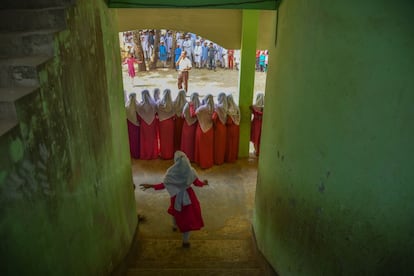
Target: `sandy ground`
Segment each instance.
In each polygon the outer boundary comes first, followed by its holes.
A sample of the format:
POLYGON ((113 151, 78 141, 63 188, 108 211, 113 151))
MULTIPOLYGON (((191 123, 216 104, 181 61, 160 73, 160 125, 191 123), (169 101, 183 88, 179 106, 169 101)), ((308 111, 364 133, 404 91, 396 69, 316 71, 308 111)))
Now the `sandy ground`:
MULTIPOLYGON (((189 89, 187 96, 194 92, 198 92, 201 97, 209 93, 216 97, 221 92, 232 93, 237 104, 239 97, 238 87, 239 83, 239 71, 235 70, 230 70, 219 68, 215 71, 206 69, 197 69, 193 68, 190 72, 189 81, 188 85, 189 89)), ((133 81, 131 79, 128 75, 126 64, 122 68, 125 96, 132 92, 138 93, 136 94, 139 101, 142 89, 149 89, 152 95, 153 88, 160 88, 162 91, 167 88, 171 89, 173 100, 175 98, 178 92, 177 83, 177 77, 178 73, 173 69, 163 68, 157 68, 156 70, 144 72, 137 72, 137 74, 133 81)), ((258 92, 265 92, 266 73, 260 72, 256 72, 255 77, 254 94, 258 92)), ((252 102, 255 97, 254 95, 252 102)))

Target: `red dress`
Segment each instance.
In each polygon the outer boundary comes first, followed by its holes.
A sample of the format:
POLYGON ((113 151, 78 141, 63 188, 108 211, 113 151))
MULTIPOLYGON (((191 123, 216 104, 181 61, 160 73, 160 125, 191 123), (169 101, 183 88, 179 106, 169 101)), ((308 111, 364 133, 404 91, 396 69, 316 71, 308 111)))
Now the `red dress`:
POLYGON ((235 162, 238 158, 240 127, 239 125, 235 124, 231 116, 229 116, 228 115, 226 124, 227 126, 227 131, 226 148, 225 161, 231 163, 231 162, 235 162))
POLYGON ((160 157, 165 160, 172 159, 174 155, 174 116, 169 118, 161 121, 160 119, 159 124, 159 131, 160 157))
POLYGON ((155 119, 153 120, 151 124, 147 124, 139 115, 140 127, 140 158, 144 160, 158 159, 158 143, 156 135, 156 123, 155 119))
POLYGON ((260 147, 261 132, 263 112, 260 111, 252 108, 253 118, 251 122, 251 131, 250 140, 254 145, 257 157, 259 155, 260 147))
POLYGON ((157 150, 157 154, 158 156, 160 151, 160 147, 159 130, 159 121, 157 113, 154 119, 155 126, 156 132, 156 140, 157 150))
POLYGON ((223 164, 225 159, 226 144, 227 134, 227 130, 226 125, 222 123, 220 119, 218 118, 217 113, 213 113, 214 129, 214 164, 219 165, 223 164))
POLYGON ((234 50, 228 50, 227 54, 228 56, 228 65, 229 69, 231 69, 232 71, 234 64, 234 50))
POLYGON ((135 58, 131 58, 129 57, 125 60, 124 64, 128 64, 128 73, 131 78, 134 78, 136 74, 135 71, 134 64, 137 63, 138 63, 136 59, 135 58))
POLYGON ((139 159, 140 157, 140 127, 132 123, 127 119, 128 135, 129 138, 130 154, 132 158, 139 159))
MULTIPOLYGON (((195 137, 194 158, 195 162, 201 167, 199 168, 206 169, 212 167, 214 164, 214 129, 215 128, 211 127, 204 133, 201 126, 198 122, 196 129, 195 137)), ((190 107, 190 112, 192 116, 195 116, 195 111, 192 105, 190 107)), ((205 114, 204 116, 210 116, 205 114)))
MULTIPOLYGON (((182 134, 183 127, 185 119, 184 118, 180 116, 181 117, 176 116, 175 119, 174 139, 174 151, 179 150, 180 150, 181 146, 182 134)), ((188 154, 187 156, 189 157, 188 154)), ((191 162, 191 159, 190 160, 191 162)))
POLYGON ((195 147, 195 139, 196 131, 198 123, 197 122, 190 125, 184 120, 184 122, 182 130, 182 134, 180 150, 184 152, 187 156, 190 161, 193 162, 195 161, 195 153, 194 155, 195 147))
POLYGON ((207 132, 203 132, 199 124, 197 124, 196 132, 195 137, 195 162, 203 169, 211 168, 214 164, 213 151, 214 145, 213 140, 214 142, 214 131, 211 127, 207 132))
MULTIPOLYGON (((200 204, 196 195, 194 191, 191 187, 188 187, 187 190, 191 201, 191 205, 182 206, 182 210, 180 211, 175 210, 174 207, 176 196, 170 197, 170 205, 168 209, 168 213, 174 217, 176 222, 177 226, 181 232, 186 232, 201 229, 204 225, 201 213, 201 209, 200 204)), ((205 184, 197 178, 193 183, 196 186, 202 187, 205 184)), ((163 183, 154 185, 154 189, 157 190, 164 189, 165 187, 163 183)))

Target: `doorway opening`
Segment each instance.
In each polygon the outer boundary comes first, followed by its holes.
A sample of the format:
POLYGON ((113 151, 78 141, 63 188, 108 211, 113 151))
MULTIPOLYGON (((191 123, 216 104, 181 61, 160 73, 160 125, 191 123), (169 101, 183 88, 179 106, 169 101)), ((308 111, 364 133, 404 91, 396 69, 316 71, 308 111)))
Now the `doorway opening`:
MULTIPOLYGON (((122 70, 125 104, 128 100, 128 95, 135 92, 138 101, 141 101, 141 91, 147 89, 151 92, 155 89, 170 89, 173 100, 178 96, 177 79, 178 73, 175 66, 175 62, 178 58, 177 53, 182 51, 184 47, 191 45, 191 53, 187 56, 191 57, 193 67, 190 73, 187 97, 194 92, 198 92, 201 98, 208 94, 212 94, 215 100, 220 92, 232 95, 237 105, 239 102, 239 77, 241 49, 228 49, 209 39, 195 33, 166 29, 137 29, 119 33, 120 53, 123 62, 121 66, 122 70), (214 61, 215 68, 211 68, 203 47, 209 48, 210 42, 216 50, 214 61), (134 65, 134 77, 131 77, 126 60, 131 54, 137 61, 134 65), (165 50, 165 61, 161 59, 165 50), (199 53, 197 49, 198 45, 200 49, 199 53)), ((253 105, 258 93, 265 93, 265 89, 267 70, 268 51, 259 49, 256 53, 256 60, 254 93, 251 101, 253 105)), ((249 149, 250 155, 254 156, 255 149, 250 141, 249 149)))

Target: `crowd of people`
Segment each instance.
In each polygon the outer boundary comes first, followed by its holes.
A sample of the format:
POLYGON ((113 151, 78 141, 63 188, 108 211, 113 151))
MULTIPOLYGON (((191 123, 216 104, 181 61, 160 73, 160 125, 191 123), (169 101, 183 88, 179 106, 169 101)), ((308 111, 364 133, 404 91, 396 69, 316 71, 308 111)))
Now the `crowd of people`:
MULTIPOLYGON (((192 61, 194 68, 206 68, 214 71, 218 67, 232 70, 234 69, 238 70, 240 63, 240 50, 227 49, 215 43, 193 33, 176 32, 174 33, 170 30, 161 30, 160 35, 160 41, 158 49, 154 48, 155 38, 155 30, 140 30, 139 34, 145 60, 149 60, 156 50, 162 67, 167 67, 167 62, 177 62, 183 50, 187 53, 187 57, 192 61), (173 44, 175 40, 175 46, 173 44)), ((135 45, 133 37, 133 32, 123 32, 121 46, 124 53, 126 53, 124 60, 131 56, 136 58, 135 45)), ((268 50, 258 50, 256 53, 256 71, 266 72, 268 59, 268 50)))

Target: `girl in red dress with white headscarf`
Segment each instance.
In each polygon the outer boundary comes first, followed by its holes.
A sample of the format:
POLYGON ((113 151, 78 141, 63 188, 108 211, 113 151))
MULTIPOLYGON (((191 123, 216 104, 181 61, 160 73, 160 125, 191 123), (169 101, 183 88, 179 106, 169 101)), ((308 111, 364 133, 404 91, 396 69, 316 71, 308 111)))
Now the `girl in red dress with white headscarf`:
POLYGON ((173 229, 175 232, 176 226, 183 234, 183 241, 182 245, 185 249, 190 247, 189 239, 190 231, 199 230, 204 226, 200 204, 194 191, 191 187, 192 183, 196 186, 201 187, 208 184, 208 180, 200 181, 195 170, 191 165, 185 153, 177 150, 174 155, 174 164, 167 170, 162 183, 156 184, 140 184, 143 190, 150 188, 157 190, 160 190, 166 188, 170 196, 170 205, 168 209, 168 213, 173 216, 173 220, 174 224, 173 229))
POLYGON ((126 104, 127 118, 128 135, 129 139, 130 153, 132 158, 138 159, 140 156, 140 127, 138 119, 137 108, 138 103, 136 99, 136 94, 132 92, 129 96, 129 99, 126 104))
POLYGON ((257 93, 256 98, 256 102, 252 106, 251 104, 250 109, 253 115, 253 118, 251 122, 251 131, 250 140, 253 144, 255 149, 255 155, 259 157, 260 148, 261 132, 262 124, 262 120, 264 104, 264 94, 262 93, 257 93))
POLYGON ((215 106, 215 111, 213 115, 214 131, 214 164, 219 165, 223 164, 225 159, 227 132, 226 124, 227 118, 227 98, 225 93, 219 93, 218 98, 217 104, 215 106))
POLYGON ((184 125, 183 109, 187 102, 186 99, 186 94, 185 90, 180 90, 174 102, 175 119, 174 140, 174 149, 179 151, 181 144, 182 135, 183 123, 184 125))
POLYGON ((156 112, 156 106, 150 95, 149 90, 142 90, 142 99, 137 108, 138 117, 140 124, 140 158, 144 160, 158 159, 158 144, 156 132, 156 124, 155 120, 156 112))
POLYGON ((196 131, 198 123, 197 121, 197 117, 195 113, 191 114, 190 106, 192 106, 195 111, 200 105, 199 95, 196 91, 190 95, 190 102, 185 104, 183 111, 184 122, 182 130, 181 147, 180 145, 181 150, 185 153, 191 162, 195 161, 195 140, 196 131))
POLYGON ((226 149, 225 160, 227 162, 235 162, 238 158, 239 143, 240 129, 240 110, 234 101, 233 97, 230 93, 227 97, 227 105, 228 103, 227 114, 228 114, 226 123, 227 129, 226 149))
POLYGON ((195 144, 195 162, 203 169, 211 168, 214 164, 213 151, 214 143, 214 136, 213 121, 212 116, 214 112, 214 105, 213 96, 209 93, 203 100, 201 105, 193 112, 193 106, 190 106, 191 114, 197 116, 198 122, 196 131, 195 144))
POLYGON ((172 100, 171 95, 171 89, 165 89, 163 93, 163 97, 161 99, 158 103, 157 110, 159 122, 159 134, 160 154, 161 159, 172 159, 174 155, 174 120, 175 114, 172 100))

